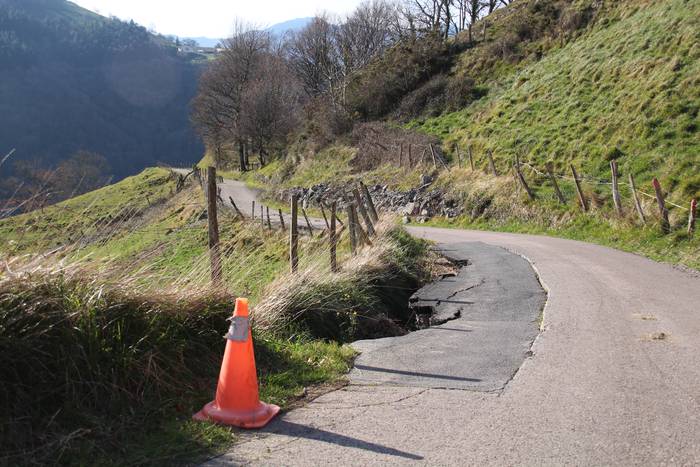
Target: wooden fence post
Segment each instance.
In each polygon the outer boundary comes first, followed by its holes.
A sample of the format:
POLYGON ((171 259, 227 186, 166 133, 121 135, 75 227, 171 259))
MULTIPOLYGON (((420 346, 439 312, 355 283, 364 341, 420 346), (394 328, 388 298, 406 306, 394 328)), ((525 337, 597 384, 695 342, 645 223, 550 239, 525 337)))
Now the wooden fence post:
POLYGON ((352 191, 358 209, 362 217, 367 228, 368 235, 373 236, 375 233, 374 227, 360 196, 359 192, 355 187, 352 191))
POLYGON ((358 181, 364 195, 366 203, 369 208, 369 213, 373 221, 376 222, 378 221, 378 213, 375 206, 370 193, 366 185, 362 181, 358 181))
POLYGON ((320 204, 322 216, 323 216, 325 224, 327 229, 330 229, 330 227, 328 219, 326 215, 324 207, 322 201, 320 204))
POLYGON ((232 205, 238 216, 240 216, 242 220, 243 219, 245 218, 244 216, 235 203, 232 197, 229 197, 229 199, 232 205))
POLYGON ((219 286, 221 282, 222 272, 219 244, 219 236, 217 212, 217 201, 216 168, 209 166, 207 176, 207 210, 209 241, 209 246, 211 269, 211 278, 212 282, 215 286, 219 286))
POLYGON ((268 229, 272 230, 271 220, 270 215, 270 211, 269 206, 266 206, 267 223, 268 229))
POLYGON ((623 213, 618 184, 618 170, 617 163, 614 159, 610 162, 612 181, 612 193, 614 205, 618 215, 622 216, 623 213))
POLYGON ((525 190, 528 196, 531 200, 535 200, 536 198, 535 194, 531 189, 527 183, 521 170, 519 164, 515 167, 517 178, 519 179, 520 183, 525 190))
POLYGON ((455 147, 456 153, 458 160, 458 168, 461 168, 461 164, 462 162, 461 158, 461 154, 459 150, 459 146, 457 144, 455 147))
POLYGON ((336 202, 334 201, 331 206, 331 217, 329 230, 330 258, 330 262, 331 272, 338 272, 337 261, 336 246, 337 242, 336 233, 336 202))
POLYGON ((337 222, 343 227, 345 227, 345 225, 341 219, 338 215, 337 212, 336 213, 335 217, 337 222))
POLYGON ((309 221, 309 219, 306 212, 304 207, 302 205, 302 213, 305 219, 309 233, 310 236, 313 237, 313 232, 312 227, 309 221))
POLYGON ((581 187, 579 178, 577 173, 572 163, 570 167, 574 179, 579 200, 581 207, 584 212, 588 212, 588 204, 584 194, 581 187))
POLYGON ((348 229, 350 238, 351 252, 353 256, 356 254, 357 247, 357 243, 355 223, 352 204, 346 201, 346 206, 348 221, 348 229))
POLYGON ((473 157, 471 144, 468 147, 468 156, 470 164, 470 167, 472 172, 475 170, 473 157))
POLYGON ((252 203, 251 214, 251 219, 255 220, 255 202, 253 199, 252 203))
POLYGON ((494 176, 498 176, 498 174, 493 157, 492 151, 488 149, 487 153, 491 170, 491 171, 494 176))
POLYGON ((413 144, 409 143, 408 148, 408 167, 411 168, 412 166, 412 145, 413 144))
POLYGON ((399 167, 402 167, 403 151, 403 145, 401 142, 399 150, 399 167))
POLYGON ((264 213, 264 209, 263 205, 260 205, 260 215, 261 227, 263 227, 264 229, 265 224, 264 213))
POLYGON ((690 208, 687 232, 689 236, 693 236, 695 231, 696 218, 697 204, 697 200, 693 199, 690 204, 690 208))
POLYGON ((278 208, 278 212, 281 226, 281 230, 285 231, 285 225, 282 210, 278 208))
POLYGON ((353 202, 352 204, 352 208, 354 224, 356 230, 356 234, 359 246, 363 246, 360 244, 365 244, 371 246, 372 244, 367 233, 363 229, 358 216, 357 208, 353 202))
POLYGON ((634 179, 632 173, 630 172, 628 177, 635 205, 636 210, 642 222, 642 224, 646 224, 646 218, 641 205, 636 188, 634 179))
POLYGON ((429 147, 431 154, 432 159, 434 167, 434 169, 437 169, 437 163, 435 153, 432 146, 432 143, 429 143, 429 147))
POLYGON ((670 224, 668 214, 668 210, 665 205, 665 201, 661 186, 657 178, 655 177, 652 182, 655 190, 656 197, 660 212, 661 218, 661 224, 662 232, 666 234, 670 233, 670 224))
POLYGON ((298 266, 298 232, 297 228, 298 212, 298 195, 293 194, 291 198, 291 210, 290 243, 290 257, 291 271, 296 273, 298 266))
POLYGON ((558 199, 561 204, 566 204, 566 200, 563 195, 559 187, 553 172, 553 167, 552 162, 547 162, 545 166, 550 180, 554 188, 556 195, 558 199))

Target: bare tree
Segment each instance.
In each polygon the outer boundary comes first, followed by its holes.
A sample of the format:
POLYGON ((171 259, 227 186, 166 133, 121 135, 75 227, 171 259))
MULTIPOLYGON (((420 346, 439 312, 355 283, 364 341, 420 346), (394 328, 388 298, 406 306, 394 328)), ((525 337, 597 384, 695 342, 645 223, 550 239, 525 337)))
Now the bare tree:
POLYGON ((490 14, 500 6, 507 6, 513 0, 404 0, 397 6, 403 21, 401 27, 424 34, 433 33, 444 39, 463 30, 469 30, 469 40, 472 41, 472 27, 482 16, 490 14))
POLYGON ((368 65, 374 57, 384 52, 395 41, 390 29, 396 20, 396 8, 385 0, 367 0, 358 6, 354 12, 348 16, 345 22, 335 29, 335 58, 338 63, 339 77, 342 81, 339 86, 341 102, 346 106, 346 90, 352 75, 368 65))
POLYGON ((326 15, 315 16, 310 23, 300 31, 292 35, 288 46, 290 62, 292 68, 303 84, 304 89, 309 96, 317 96, 332 89, 332 85, 337 81, 340 71, 336 58, 335 27, 326 15))
POLYGON ((338 43, 341 54, 341 58, 349 69, 357 70, 367 65, 376 55, 380 54, 393 43, 393 38, 391 32, 391 25, 395 20, 396 12, 394 7, 385 0, 367 0, 359 5, 356 9, 345 21, 338 30, 338 43))
POLYGON ((207 144, 213 147, 215 155, 221 152, 221 144, 225 141, 234 142, 238 147, 240 170, 247 170, 245 154, 245 142, 241 124, 244 110, 243 105, 243 95, 248 84, 255 76, 257 66, 262 56, 268 52, 271 42, 269 33, 244 23, 237 22, 232 37, 223 41, 222 45, 224 50, 220 57, 207 69, 200 80, 199 91, 193 102, 193 112, 192 117, 196 127, 207 144))
POLYGON ((13 175, 0 180, 0 194, 7 193, 6 198, 0 204, 0 218, 20 212, 28 212, 94 190, 107 184, 111 178, 108 174, 110 168, 105 157, 92 152, 80 150, 69 158, 62 161, 55 167, 48 166, 45 162, 38 159, 26 160, 19 160, 14 165, 13 175))
POLYGON ((52 180, 52 188, 59 198, 70 198, 96 189, 106 184, 109 178, 110 167, 106 158, 99 154, 81 149, 69 158, 61 162, 56 169, 55 174, 52 180))
POLYGON ((445 39, 450 35, 450 27, 453 23, 452 16, 452 12, 453 0, 410 0, 407 5, 407 10, 411 16, 411 21, 415 22, 421 32, 434 34, 445 39))
POLYGON ((484 7, 484 3, 479 0, 467 0, 466 3, 467 13, 469 22, 468 27, 468 40, 471 42, 473 39, 473 26, 478 20, 482 12, 484 7))
POLYGON ((297 123, 301 96, 301 87, 285 60, 281 56, 274 54, 268 54, 261 58, 256 69, 256 76, 250 81, 243 94, 243 107, 245 111, 242 121, 243 134, 252 141, 254 149, 258 151, 261 166, 266 164, 270 146, 276 143, 283 145, 287 134, 294 129, 297 123))

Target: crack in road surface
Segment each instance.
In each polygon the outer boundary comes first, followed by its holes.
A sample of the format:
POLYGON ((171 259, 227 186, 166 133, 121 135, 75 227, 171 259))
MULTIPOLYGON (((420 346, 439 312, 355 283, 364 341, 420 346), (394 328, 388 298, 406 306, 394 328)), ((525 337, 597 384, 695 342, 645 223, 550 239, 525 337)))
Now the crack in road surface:
POLYGON ((525 359, 532 343, 538 332, 536 321, 547 297, 528 262, 521 257, 500 248, 477 242, 450 245, 450 253, 444 253, 440 245, 437 250, 460 262, 469 259, 470 266, 461 267, 455 276, 433 282, 414 294, 415 302, 410 306, 424 306, 434 300, 429 306, 433 308, 437 319, 450 325, 447 329, 437 325, 402 336, 359 341, 352 345, 361 352, 350 375, 350 382, 407 386, 434 387, 490 391, 502 389, 525 359), (464 303, 474 304, 465 310, 464 303), (425 294, 432 298, 424 299, 425 294), (460 300, 449 300, 456 297, 460 300))

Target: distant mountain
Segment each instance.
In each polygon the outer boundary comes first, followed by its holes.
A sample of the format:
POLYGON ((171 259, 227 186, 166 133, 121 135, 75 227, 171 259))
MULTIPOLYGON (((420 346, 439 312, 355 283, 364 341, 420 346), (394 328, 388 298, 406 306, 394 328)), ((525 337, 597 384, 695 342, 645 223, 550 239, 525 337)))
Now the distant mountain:
POLYGON ((196 41, 200 46, 205 47, 215 47, 220 43, 222 39, 211 38, 207 37, 189 37, 187 38, 180 38, 181 40, 184 39, 190 39, 196 41))
POLYGON ((288 32, 292 32, 300 30, 304 28, 314 18, 308 17, 298 18, 279 23, 272 26, 266 30, 279 37, 282 36, 288 32))
POLYGON ((192 162, 201 157, 204 148, 189 124, 189 102, 195 94, 200 67, 179 55, 174 44, 163 36, 153 35, 140 25, 98 15, 65 0, 0 0, 0 152, 4 153, 12 147, 18 149, 12 159, 36 159, 46 166, 54 166, 80 150, 92 151, 106 156, 112 173, 118 178, 135 173, 159 161, 174 164, 192 162))
MULTIPOLYGON (((299 30, 305 27, 312 19, 311 17, 299 18, 276 24, 265 30, 278 37, 282 37, 285 33, 299 30)), ((223 39, 212 38, 210 37, 198 36, 200 37, 181 37, 180 40, 190 39, 196 41, 201 47, 216 47, 223 39)))

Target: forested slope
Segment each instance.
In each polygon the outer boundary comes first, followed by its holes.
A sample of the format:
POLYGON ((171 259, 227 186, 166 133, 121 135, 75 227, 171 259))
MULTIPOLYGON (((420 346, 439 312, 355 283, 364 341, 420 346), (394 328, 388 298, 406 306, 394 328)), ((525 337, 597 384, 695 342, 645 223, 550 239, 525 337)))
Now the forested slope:
POLYGON ((99 16, 64 0, 0 0, 0 153, 16 148, 17 152, 3 170, 11 168, 13 161, 39 159, 44 167, 52 166, 79 150, 88 150, 102 154, 107 158, 112 174, 120 178, 162 161, 172 163, 190 160, 203 149, 189 122, 189 103, 196 90, 199 68, 178 55, 174 44, 136 24, 99 16))

